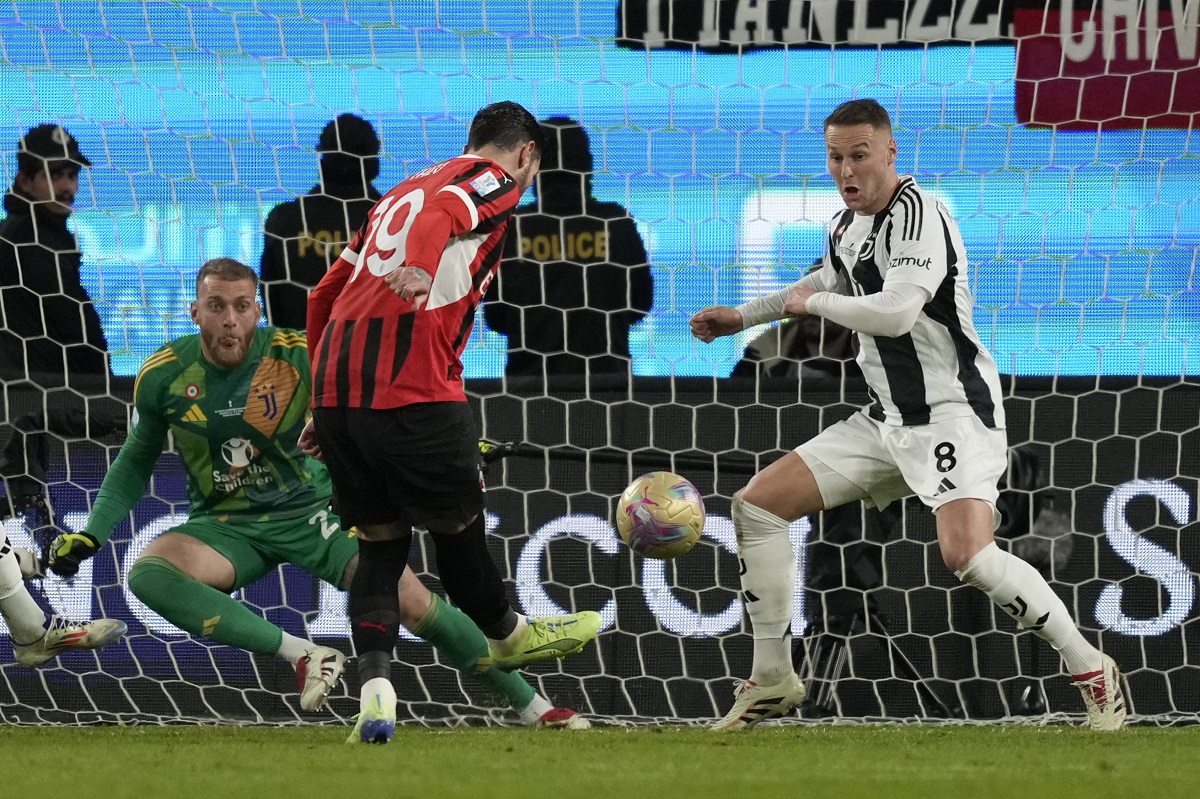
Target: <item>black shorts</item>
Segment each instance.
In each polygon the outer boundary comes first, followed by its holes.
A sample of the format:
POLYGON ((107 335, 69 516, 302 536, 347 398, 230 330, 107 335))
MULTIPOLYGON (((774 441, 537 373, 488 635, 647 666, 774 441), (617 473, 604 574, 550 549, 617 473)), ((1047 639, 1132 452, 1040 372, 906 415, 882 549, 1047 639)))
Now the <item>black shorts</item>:
POLYGON ((470 405, 464 402, 438 402, 405 406, 392 409, 336 408, 314 408, 315 432, 334 487, 334 510, 346 524, 383 524, 403 520, 418 526, 436 518, 467 522, 482 511, 484 506, 476 423, 470 405))

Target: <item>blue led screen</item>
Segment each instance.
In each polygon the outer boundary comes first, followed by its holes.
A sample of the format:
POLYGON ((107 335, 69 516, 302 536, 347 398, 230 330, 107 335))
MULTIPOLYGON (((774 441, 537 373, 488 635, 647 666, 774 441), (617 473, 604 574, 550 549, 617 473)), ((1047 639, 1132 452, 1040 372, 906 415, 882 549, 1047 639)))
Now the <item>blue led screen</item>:
MULTIPOLYGON (((921 49, 771 49, 737 54, 623 49, 615 45, 615 2, 587 0, 572 4, 510 0, 419 2, 58 2, 18 2, 0 11, 0 132, 5 180, 11 181, 20 131, 47 120, 67 125, 95 165, 84 178, 74 220, 84 255, 85 284, 100 310, 118 374, 129 375, 166 339, 194 331, 186 312, 195 271, 203 259, 228 254, 258 265, 264 217, 275 204, 305 192, 318 180, 314 145, 324 123, 349 110, 371 119, 384 143, 380 189, 462 150, 468 123, 478 107, 501 98, 520 101, 541 117, 571 115, 587 126, 595 149, 597 195, 628 206, 650 250, 657 292, 653 311, 632 333, 636 375, 729 375, 749 335, 700 346, 687 333, 687 317, 712 302, 734 304, 798 278, 821 250, 823 225, 839 204, 826 170, 820 122, 835 105, 853 96, 876 97, 894 113, 901 168, 944 199, 959 219, 971 260, 977 328, 1004 372, 1031 375, 1200 375, 1196 249, 1200 242, 1200 161, 1195 137, 1185 130, 1066 132, 1021 127, 1014 115, 1014 48, 1009 45, 947 45, 921 49)), ((498 377, 503 370, 505 339, 479 322, 465 356, 468 377, 498 377)))

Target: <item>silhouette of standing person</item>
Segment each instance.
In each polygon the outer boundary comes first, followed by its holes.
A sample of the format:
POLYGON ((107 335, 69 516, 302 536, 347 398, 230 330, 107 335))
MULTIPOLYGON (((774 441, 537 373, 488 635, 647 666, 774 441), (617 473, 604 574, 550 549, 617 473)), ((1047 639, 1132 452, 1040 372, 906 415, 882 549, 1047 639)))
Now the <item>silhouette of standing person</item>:
POLYGON ((73 135, 60 125, 49 123, 30 128, 18 144, 15 180, 3 200, 7 216, 0 224, 0 386, 29 389, 16 412, 9 405, 12 429, 0 454, 0 477, 5 482, 7 499, 0 503, 0 518, 32 509, 43 515, 42 524, 52 519, 44 494, 50 455, 48 433, 63 438, 97 438, 126 429, 125 404, 109 395, 108 345, 96 309, 81 280, 82 257, 76 237, 67 224, 78 192, 81 170, 92 166, 73 135))
POLYGON ((541 123, 549 146, 535 184, 536 202, 518 207, 506 245, 503 263, 486 295, 484 318, 490 328, 508 337, 508 359, 505 374, 509 377, 628 375, 630 369, 629 328, 646 316, 653 304, 653 283, 646 248, 628 211, 618 203, 600 201, 592 195, 593 157, 587 132, 573 119, 554 117, 541 123))
POLYGON ((307 300, 309 290, 317 285, 381 196, 372 183, 379 173, 380 140, 372 125, 362 117, 346 113, 329 122, 321 134, 316 149, 320 154, 320 181, 305 195, 277 206, 269 213, 264 227, 265 241, 260 270, 267 318, 271 325, 302 330, 306 328, 307 300))

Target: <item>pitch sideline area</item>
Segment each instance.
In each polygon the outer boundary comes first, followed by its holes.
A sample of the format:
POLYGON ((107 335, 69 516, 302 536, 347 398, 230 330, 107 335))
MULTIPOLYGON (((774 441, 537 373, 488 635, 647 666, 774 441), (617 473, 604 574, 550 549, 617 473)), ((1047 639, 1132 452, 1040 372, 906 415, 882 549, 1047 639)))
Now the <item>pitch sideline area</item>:
POLYGON ((8 765, 4 796, 41 796, 51 784, 74 797, 255 797, 261 799, 307 795, 450 797, 651 797, 665 799, 704 797, 885 797, 889 799, 966 797, 1192 797, 1200 780, 1200 727, 1129 728, 1118 734, 1101 734, 1063 726, 977 726, 965 727, 875 726, 837 727, 795 725, 757 730, 748 734, 714 734, 702 729, 670 727, 600 728, 578 733, 543 730, 480 728, 441 730, 402 727, 388 746, 346 746, 347 728, 326 726, 274 729, 258 727, 0 727, 0 751, 8 765))

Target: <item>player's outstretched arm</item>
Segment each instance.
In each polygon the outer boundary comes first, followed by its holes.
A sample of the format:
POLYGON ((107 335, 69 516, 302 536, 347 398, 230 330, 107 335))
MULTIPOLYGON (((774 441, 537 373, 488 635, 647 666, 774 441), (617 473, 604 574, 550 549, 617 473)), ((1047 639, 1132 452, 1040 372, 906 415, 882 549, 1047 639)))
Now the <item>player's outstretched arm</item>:
POLYGON ((690 319, 690 328, 693 336, 707 343, 712 341, 719 337, 734 334, 743 330, 743 321, 742 314, 738 309, 726 306, 712 306, 697 313, 690 319))
POLYGON ((45 556, 47 568, 59 576, 70 577, 76 574, 82 561, 92 556, 107 543, 116 525, 125 519, 144 495, 152 477, 155 465, 165 446, 169 427, 157 407, 156 390, 166 378, 154 371, 174 362, 164 348, 147 360, 140 371, 134 392, 135 413, 127 438, 105 476, 84 530, 76 532, 62 531, 52 543, 45 556))
POLYGON ((924 305, 932 299, 932 294, 920 286, 907 283, 885 281, 883 291, 860 297, 845 296, 829 292, 793 291, 784 307, 791 314, 805 313, 820 316, 859 333, 875 336, 898 337, 911 331, 924 305))
POLYGON ((48 570, 60 576, 70 578, 76 574, 82 561, 92 556, 99 549, 99 544, 92 536, 82 533, 62 532, 55 538, 43 557, 39 557, 35 552, 19 547, 11 547, 16 556, 23 581, 45 579, 48 570))
POLYGON ((147 427, 143 422, 132 430, 116 459, 106 474, 83 531, 59 533, 46 552, 46 567, 59 576, 71 577, 76 574, 82 561, 94 555, 109 539, 115 526, 128 515, 145 494, 162 447, 138 432, 138 427, 147 427))

